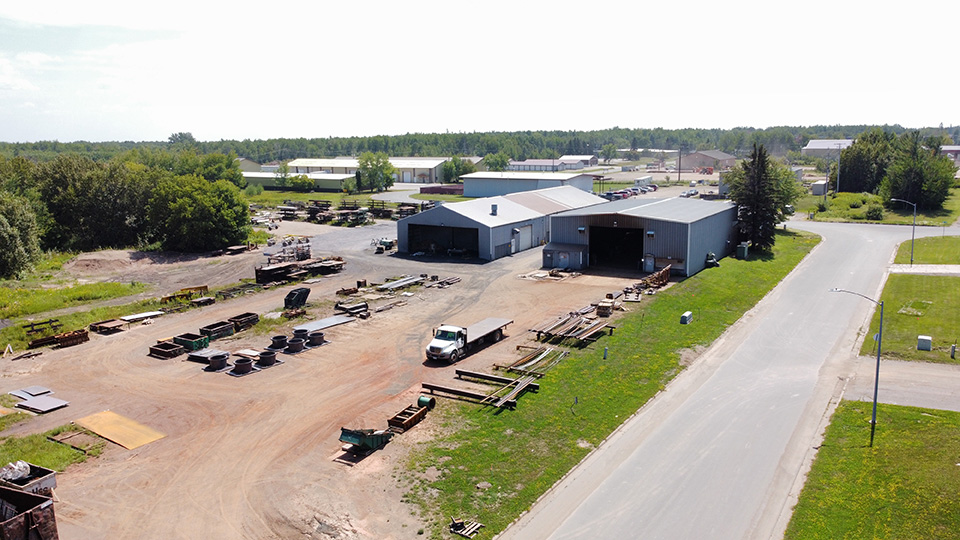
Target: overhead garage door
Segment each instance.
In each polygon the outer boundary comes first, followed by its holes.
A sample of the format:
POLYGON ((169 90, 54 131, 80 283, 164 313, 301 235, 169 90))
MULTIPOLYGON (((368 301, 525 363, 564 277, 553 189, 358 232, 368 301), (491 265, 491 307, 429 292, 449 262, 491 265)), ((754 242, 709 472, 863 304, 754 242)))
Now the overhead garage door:
POLYGON ((475 228, 444 227, 429 225, 422 225, 410 224, 408 231, 409 252, 414 253, 422 251, 428 253, 444 253, 449 249, 463 250, 476 256, 479 248, 479 230, 475 228))
POLYGON ((522 251, 533 247, 533 240, 532 225, 527 225, 529 226, 520 227, 519 240, 519 250, 522 251))
POLYGON ((412 176, 410 171, 403 171, 403 182, 408 183, 412 181, 412 176))

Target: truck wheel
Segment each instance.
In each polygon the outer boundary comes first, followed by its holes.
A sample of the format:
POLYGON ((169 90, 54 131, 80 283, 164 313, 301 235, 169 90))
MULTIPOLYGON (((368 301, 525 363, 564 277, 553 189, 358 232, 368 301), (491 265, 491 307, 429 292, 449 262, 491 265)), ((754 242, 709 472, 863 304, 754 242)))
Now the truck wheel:
POLYGON ((499 342, 502 338, 502 332, 501 330, 497 330, 493 333, 492 338, 493 343, 499 342))
POLYGON ((452 364, 456 363, 458 360, 458 353, 456 352, 452 352, 449 358, 449 363, 452 364))

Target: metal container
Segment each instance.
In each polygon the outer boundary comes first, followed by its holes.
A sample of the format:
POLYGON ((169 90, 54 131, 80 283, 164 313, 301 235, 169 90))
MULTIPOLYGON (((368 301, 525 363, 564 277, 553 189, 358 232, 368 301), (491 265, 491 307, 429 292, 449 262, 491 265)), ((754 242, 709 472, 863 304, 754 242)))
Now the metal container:
POLYGON ((251 359, 242 357, 235 361, 233 369, 233 373, 240 375, 248 373, 252 371, 252 365, 253 363, 251 359))
POLYGON ((324 342, 324 332, 313 332, 308 335, 308 346, 321 346, 324 342))
POLYGON ((293 338, 288 341, 286 351, 289 352, 298 352, 303 350, 304 346, 305 340, 301 338, 293 338))
POLYGON ((293 337, 302 339, 306 340, 308 336, 310 330, 301 328, 299 329, 294 329, 293 337))
POLYGON ((287 345, 287 336, 283 335, 279 335, 272 338, 272 342, 270 348, 277 349, 284 349, 287 345))
POLYGON ((261 351, 259 354, 259 358, 257 362, 258 366, 270 366, 276 363, 276 351, 261 351))
POLYGON ((216 354, 209 357, 209 368, 212 370, 218 370, 223 369, 226 367, 229 356, 228 354, 216 354))

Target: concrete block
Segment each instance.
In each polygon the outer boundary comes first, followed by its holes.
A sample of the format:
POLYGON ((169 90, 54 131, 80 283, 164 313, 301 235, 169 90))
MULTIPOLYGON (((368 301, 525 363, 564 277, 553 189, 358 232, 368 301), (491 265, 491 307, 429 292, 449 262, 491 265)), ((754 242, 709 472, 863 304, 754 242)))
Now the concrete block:
POLYGON ((926 351, 932 351, 932 338, 929 336, 919 335, 918 338, 917 350, 926 351))

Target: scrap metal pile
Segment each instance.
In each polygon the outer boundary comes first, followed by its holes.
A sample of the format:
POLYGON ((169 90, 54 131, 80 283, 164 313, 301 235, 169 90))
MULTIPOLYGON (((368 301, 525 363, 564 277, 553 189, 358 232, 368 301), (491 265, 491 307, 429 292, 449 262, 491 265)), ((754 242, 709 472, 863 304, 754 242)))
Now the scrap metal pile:
POLYGON ((607 321, 597 316, 597 305, 589 305, 553 319, 545 321, 530 329, 537 334, 538 341, 544 338, 548 341, 553 340, 561 341, 568 339, 573 339, 579 341, 586 341, 594 339, 596 335, 602 332, 608 325, 607 321))

